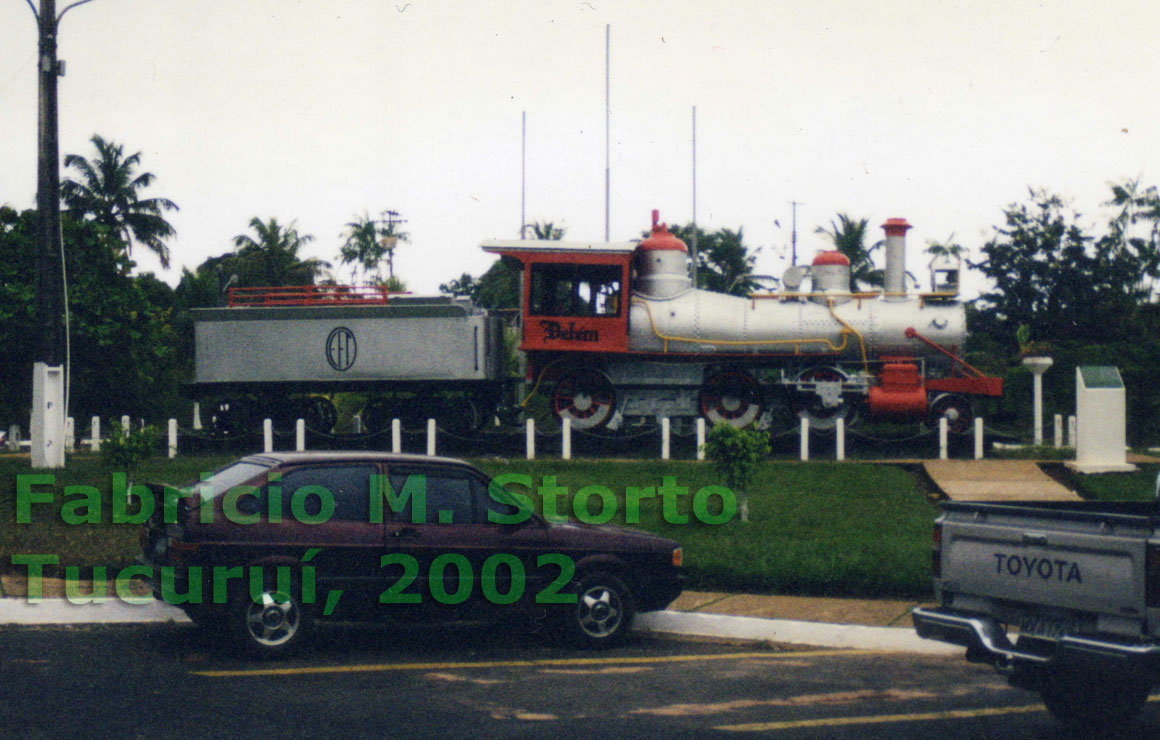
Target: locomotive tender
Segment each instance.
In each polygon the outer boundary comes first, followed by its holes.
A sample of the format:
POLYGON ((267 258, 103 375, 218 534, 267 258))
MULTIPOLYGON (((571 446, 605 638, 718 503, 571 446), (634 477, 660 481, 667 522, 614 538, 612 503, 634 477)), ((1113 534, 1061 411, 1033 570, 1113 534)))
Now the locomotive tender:
MULTIPOLYGON (((483 242, 482 250, 517 261, 522 268, 521 341, 532 396, 545 393, 553 413, 577 429, 618 428, 668 417, 677 433, 690 431, 695 417, 740 426, 770 426, 778 413, 808 418, 813 429, 828 430, 864 411, 868 417, 907 420, 947 419, 953 432, 969 430, 973 398, 1001 396, 1002 379, 985 376, 958 358, 965 336, 965 311, 957 295, 957 269, 939 290, 912 296, 904 291, 905 219, 886 221, 886 286, 880 293, 850 292, 850 262, 838 252, 820 252, 809 267, 790 267, 779 292, 735 297, 692 287, 686 245, 667 231, 654 210, 651 236, 638 243, 598 243, 533 240, 483 242)), ((221 432, 240 431, 264 415, 285 431, 300 417, 315 431, 329 432, 337 418, 332 403, 318 394, 349 390, 368 394, 361 418, 367 431, 382 431, 396 417, 412 421, 433 416, 451 428, 469 430, 492 418, 512 383, 507 377, 501 320, 463 299, 391 295, 376 288, 309 287, 231 290, 230 307, 195 311, 195 395, 209 401, 210 422, 221 432)))

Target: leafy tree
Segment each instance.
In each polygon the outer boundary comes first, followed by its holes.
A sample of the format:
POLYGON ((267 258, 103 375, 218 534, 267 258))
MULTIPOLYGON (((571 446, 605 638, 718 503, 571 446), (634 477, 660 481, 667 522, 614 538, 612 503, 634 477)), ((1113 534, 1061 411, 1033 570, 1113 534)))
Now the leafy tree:
POLYGON ((383 214, 389 218, 372 219, 365 211, 362 215, 347 223, 344 232, 345 241, 340 249, 340 262, 344 265, 353 264, 356 281, 359 267, 370 284, 378 284, 383 281, 379 273, 380 266, 384 258, 388 260, 389 277, 394 277, 393 264, 393 251, 399 241, 405 242, 409 241, 409 235, 398 228, 400 222, 395 220, 393 212, 388 211, 383 214))
POLYGON ((840 252, 850 260, 850 292, 857 292, 862 285, 881 287, 884 283, 884 274, 882 270, 875 267, 871 254, 881 246, 882 241, 866 246, 869 224, 869 220, 865 218, 856 220, 844 213, 838 213, 836 221, 832 219, 829 228, 817 227, 816 233, 825 234, 831 239, 834 249, 840 252))
POLYGON ((713 461, 714 468, 724 481, 725 485, 741 496, 740 509, 742 521, 748 522, 748 505, 746 493, 758 465, 769 456, 771 449, 768 433, 755 429, 739 429, 725 422, 718 422, 710 431, 706 438, 705 448, 706 456, 713 461))
POLYGON ((67 154, 64 159, 65 168, 75 170, 79 179, 66 178, 61 184, 61 200, 74 217, 92 220, 108 229, 109 233, 121 241, 127 254, 131 254, 133 243, 139 243, 158 256, 163 267, 169 268, 170 253, 165 241, 175 235, 174 228, 164 219, 164 212, 179 209, 174 202, 165 198, 142 198, 141 193, 152 184, 155 176, 148 172, 138 172, 142 152, 126 156, 122 146, 95 134, 91 139, 97 154, 91 161, 78 154, 67 154))
POLYGON ((1030 203, 1010 204, 1004 211, 1005 222, 982 248, 983 261, 971 264, 991 280, 993 288, 981 296, 972 315, 974 332, 986 332, 1014 346, 1017 328, 1026 324, 1032 338, 1042 341, 1104 342, 1127 336, 1134 331, 1131 320, 1148 290, 1140 283, 1144 276, 1156 278, 1155 243, 1124 236, 1125 222, 1114 218, 1107 233, 1097 239, 1086 233, 1080 217, 1062 198, 1042 190, 1030 189, 1030 203))
POLYGON ((274 218, 264 221, 255 216, 249 224, 254 233, 237 235, 233 240, 236 249, 235 260, 230 262, 230 267, 235 268, 239 286, 251 287, 260 286, 297 286, 314 284, 324 269, 330 266, 328 262, 314 258, 302 258, 299 254, 300 249, 314 239, 312 235, 299 234, 294 222, 284 226, 274 218))
POLYGON ((467 297, 476 300, 479 292, 479 283, 473 276, 468 273, 463 273, 459 278, 440 284, 439 289, 441 293, 445 293, 457 297, 467 297))

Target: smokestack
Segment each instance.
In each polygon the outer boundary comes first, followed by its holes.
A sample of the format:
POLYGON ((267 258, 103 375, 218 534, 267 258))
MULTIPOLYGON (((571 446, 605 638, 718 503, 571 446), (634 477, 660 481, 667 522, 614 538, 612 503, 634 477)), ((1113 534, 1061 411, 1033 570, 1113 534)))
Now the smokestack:
POLYGON ((890 301, 896 301, 905 300, 905 272, 906 250, 905 239, 906 231, 913 227, 903 218, 889 218, 882 226, 886 235, 886 257, 884 283, 885 300, 890 301))

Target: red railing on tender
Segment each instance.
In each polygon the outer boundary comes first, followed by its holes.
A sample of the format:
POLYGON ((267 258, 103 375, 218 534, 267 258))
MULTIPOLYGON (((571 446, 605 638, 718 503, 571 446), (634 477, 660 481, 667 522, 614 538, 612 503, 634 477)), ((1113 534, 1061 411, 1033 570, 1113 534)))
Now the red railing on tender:
POLYGON ((390 296, 409 294, 405 291, 389 291, 386 287, 373 286, 306 285, 308 286, 288 286, 241 288, 233 287, 228 290, 228 307, 351 305, 382 305, 388 303, 390 296))

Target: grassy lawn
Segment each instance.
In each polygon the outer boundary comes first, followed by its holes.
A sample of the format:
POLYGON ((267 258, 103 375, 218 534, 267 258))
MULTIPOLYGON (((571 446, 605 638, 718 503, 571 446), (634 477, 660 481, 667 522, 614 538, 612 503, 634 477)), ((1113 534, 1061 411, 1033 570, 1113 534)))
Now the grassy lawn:
MULTIPOLYGON (((572 495, 583 486, 595 484, 608 488, 617 498, 617 513, 611 524, 626 524, 626 488, 660 486, 667 475, 690 493, 679 498, 678 514, 689 515, 688 523, 667 523, 659 498, 641 500, 639 526, 675 539, 684 547, 689 589, 859 596, 926 596, 929 591, 929 528, 937 512, 905 470, 893 466, 850 463, 767 463, 760 470, 749 494, 750 521, 706 525, 691 514, 692 493, 717 481, 710 466, 688 462, 534 461, 475 460, 482 469, 493 475, 510 472, 527 474, 538 487, 546 476, 556 476, 556 484, 570 490, 558 500, 560 511, 572 512, 572 495)), ((99 489, 108 503, 112 479, 94 457, 75 456, 66 470, 56 472, 55 504, 33 507, 32 524, 15 524, 16 476, 30 473, 27 458, 1 456, 0 461, 0 567, 9 566, 12 553, 56 554, 64 565, 117 567, 129 564, 138 553, 138 526, 110 523, 107 502, 101 524, 65 524, 60 513, 65 486, 88 485, 99 489)), ((231 456, 147 460, 134 478, 177 483, 192 479, 229 461, 231 456)), ((719 498, 712 498, 709 513, 716 513, 719 498)), ((589 502, 594 513, 601 507, 595 496, 589 502)))

